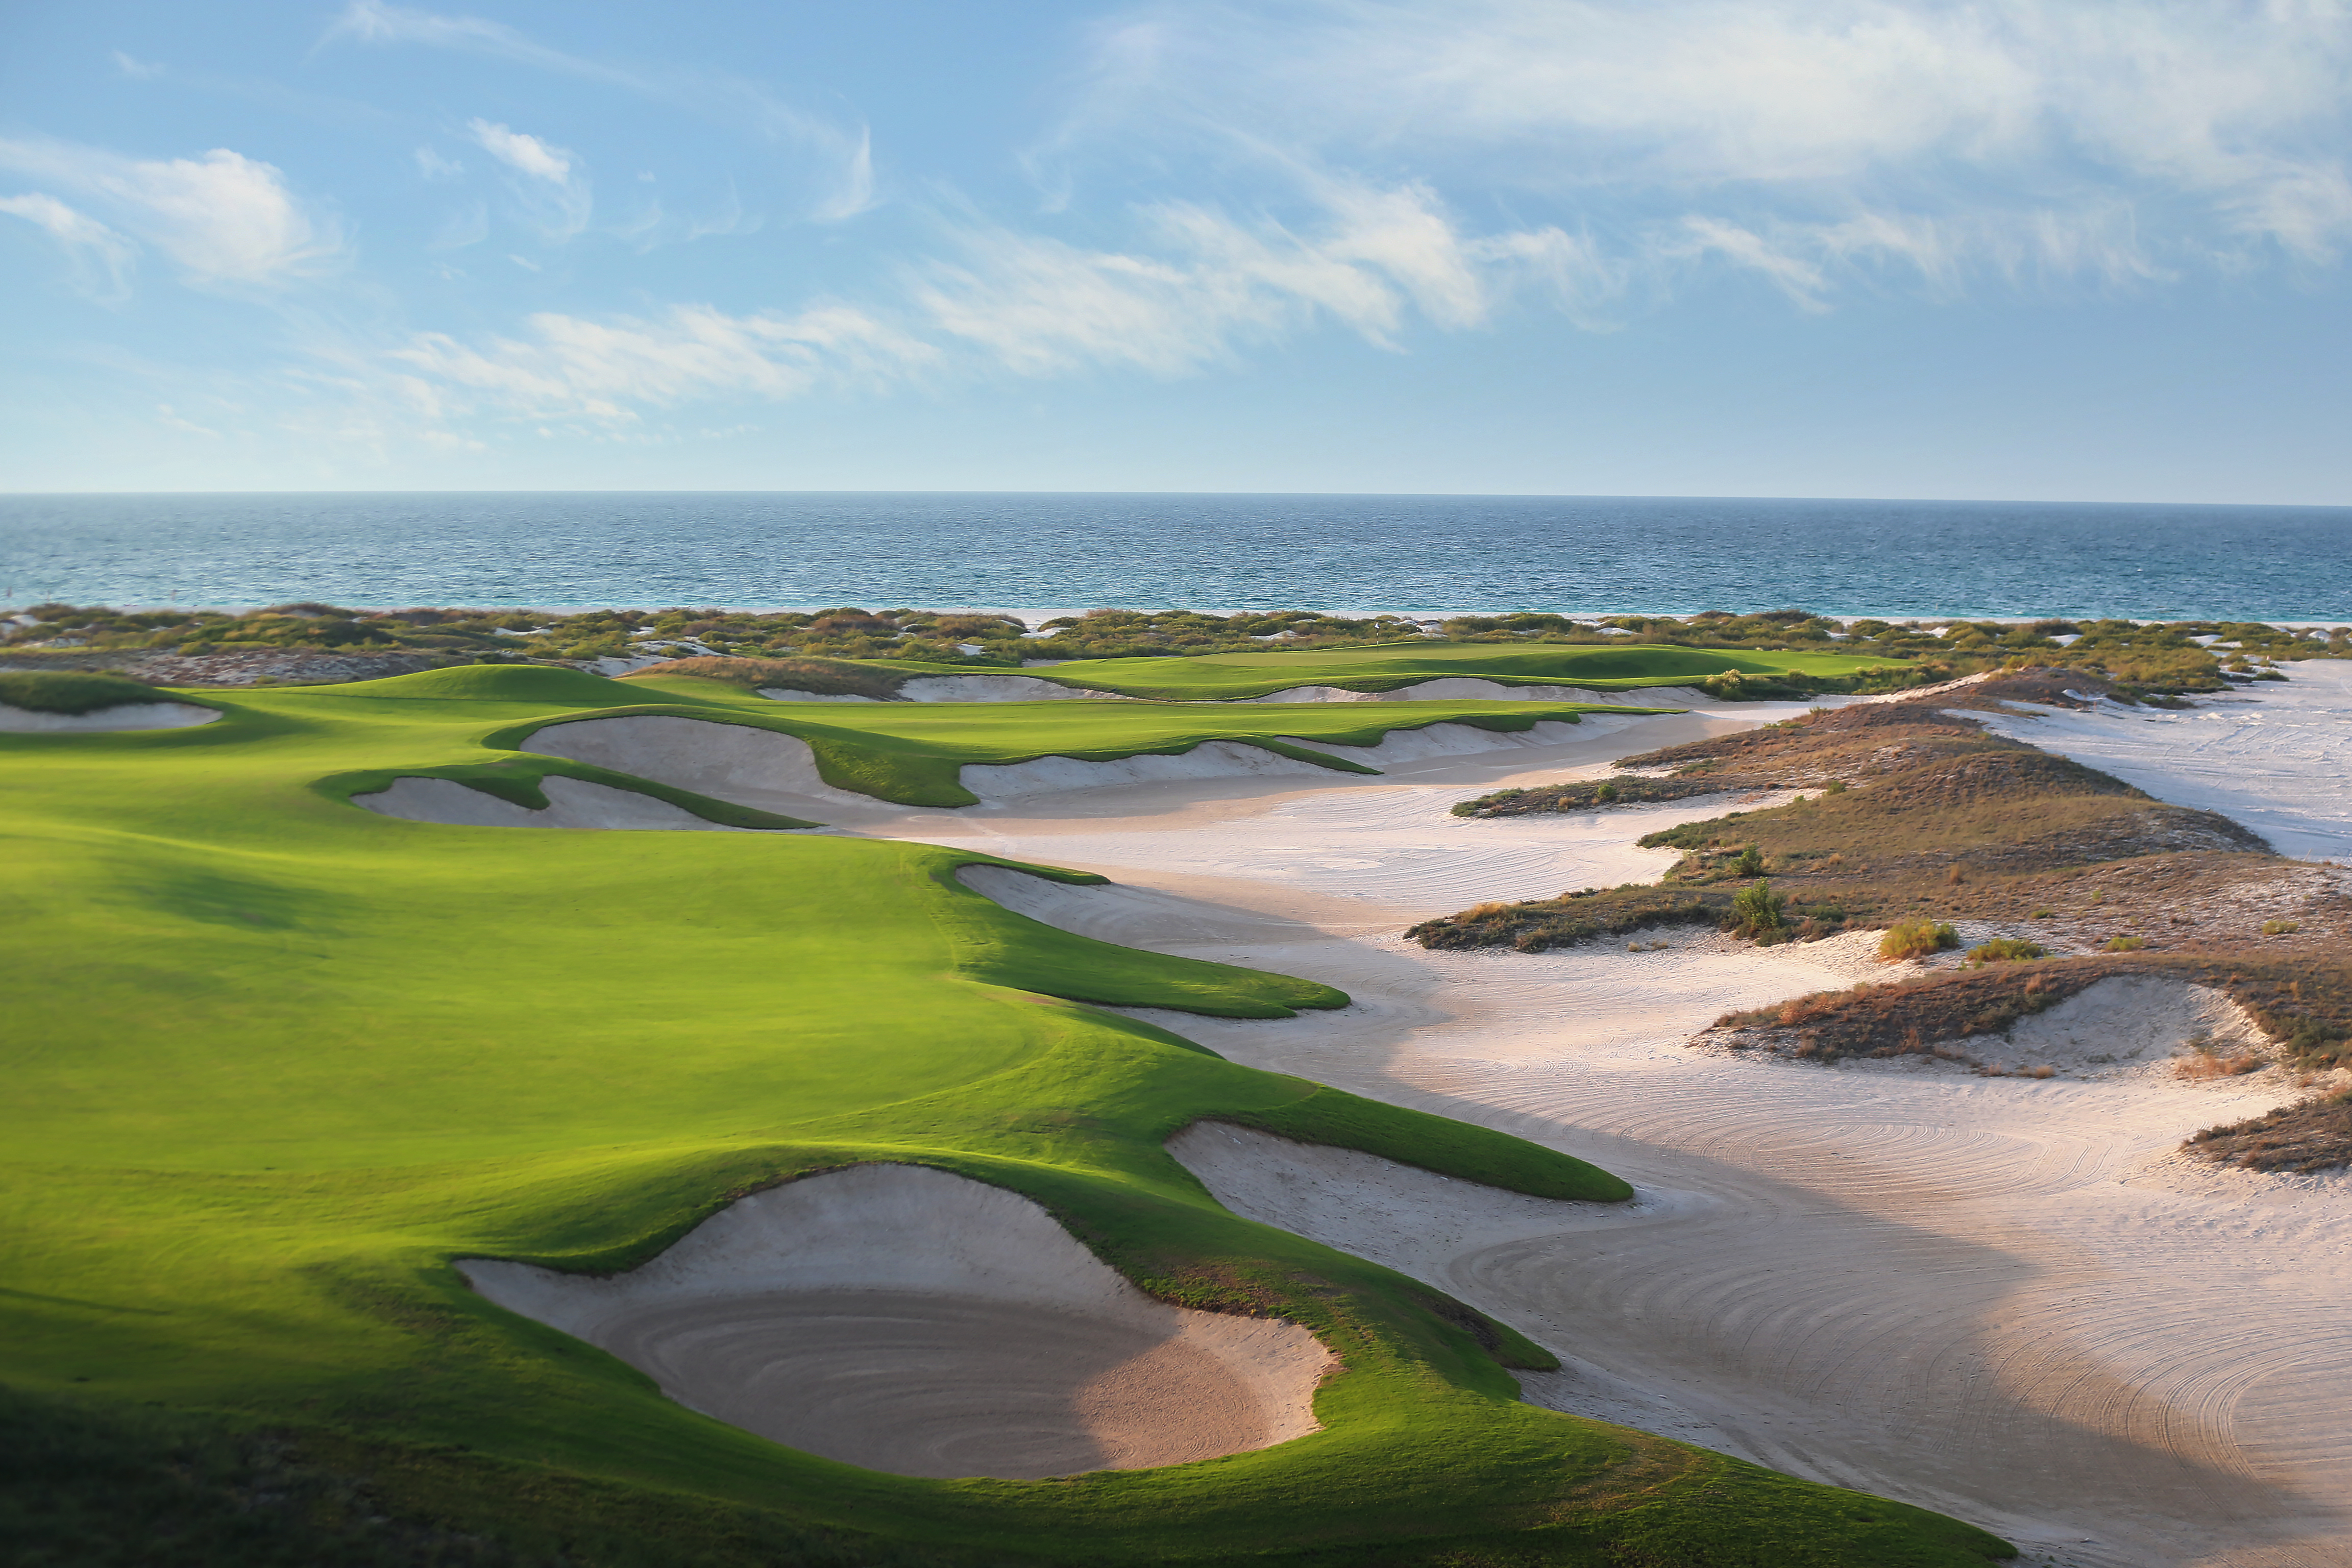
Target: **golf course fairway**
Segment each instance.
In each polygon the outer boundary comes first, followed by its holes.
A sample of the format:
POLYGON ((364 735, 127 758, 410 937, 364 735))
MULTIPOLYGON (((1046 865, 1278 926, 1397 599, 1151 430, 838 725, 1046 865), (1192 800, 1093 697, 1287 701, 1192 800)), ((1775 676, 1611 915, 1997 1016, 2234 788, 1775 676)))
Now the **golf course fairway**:
POLYGON ((1363 692, 1390 691, 1428 680, 1471 677, 1506 685, 1564 685, 1601 691, 1674 685, 1731 672, 1766 677, 1794 675, 1837 682, 1902 666, 1883 657, 1655 646, 1592 646, 1415 642, 1363 647, 1208 654, 1198 656, 1073 660, 1030 672, 1060 683, 1124 695, 1174 700, 1234 700, 1265 697, 1293 687, 1320 685, 1363 692))
MULTIPOLYGON (((474 667, 348 686, 207 692, 216 721, 157 732, 0 735, 8 916, 5 1266, 0 1341, 11 1420, 64 1423, 86 1447, 164 1422, 256 1434, 369 1477, 375 1508, 488 1537, 556 1541, 574 1563, 1001 1563, 1969 1565, 2012 1554, 1997 1539, 1942 1516, 1523 1404, 1507 1368, 1554 1363, 1518 1334, 1399 1274, 1227 1213, 1162 1148, 1195 1121, 1224 1121, 1557 1200, 1619 1202, 1631 1191, 1612 1175, 1535 1144, 1244 1067, 1088 1002, 1248 1017, 1345 1005, 1341 994, 1301 980, 1110 946, 1013 915, 956 880, 983 856, 918 844, 801 833, 529 832, 399 821, 349 802, 402 775, 449 777, 529 805, 549 773, 630 786, 602 769, 509 749, 551 721, 587 712, 687 713, 798 733, 855 783, 940 794, 961 761, 1168 748, 1233 734, 1248 714, 1043 702, 951 733, 905 729, 914 705, 823 712, 529 667, 474 667), (806 1176, 880 1163, 928 1167, 1034 1199, 1105 1263, 1165 1302, 1288 1319, 1334 1352, 1307 1436, 1196 1463, 1029 1481, 914 1479, 812 1457, 674 1404, 629 1364, 478 1296, 457 1265, 488 1258, 601 1276, 638 1267, 737 1200, 806 1176)), ((1432 720, 1397 706, 1315 732, 1285 709, 1260 733, 1331 740, 1432 720)), ((676 791, 656 792, 735 826, 784 828, 787 821, 676 791)), ((260 1551, 178 1561, 281 1561, 260 1551)))

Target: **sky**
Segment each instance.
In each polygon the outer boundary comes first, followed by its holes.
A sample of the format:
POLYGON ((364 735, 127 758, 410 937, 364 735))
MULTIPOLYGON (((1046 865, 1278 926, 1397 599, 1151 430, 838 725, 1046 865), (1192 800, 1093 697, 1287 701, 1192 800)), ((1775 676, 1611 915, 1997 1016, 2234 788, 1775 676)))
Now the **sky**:
POLYGON ((2231 4, 1853 0, 1383 0, 1102 5, 1024 0, 390 5, 387 0, 14 0, 0 17, 0 488, 8 490, 749 489, 1293 491, 2352 502, 2352 7, 2329 0, 2231 4))

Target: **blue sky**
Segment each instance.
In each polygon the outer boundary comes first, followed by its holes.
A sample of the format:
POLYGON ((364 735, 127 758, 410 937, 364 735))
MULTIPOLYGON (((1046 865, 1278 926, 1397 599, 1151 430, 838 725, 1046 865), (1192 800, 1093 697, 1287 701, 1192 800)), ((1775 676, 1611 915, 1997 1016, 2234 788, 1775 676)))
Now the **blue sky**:
POLYGON ((5 284, 6 489, 714 489, 1293 490, 2351 502, 2352 11, 2324 0, 2203 5, 1330 0, 1296 4, 461 4, 16 1, 0 19, 0 269, 5 284))

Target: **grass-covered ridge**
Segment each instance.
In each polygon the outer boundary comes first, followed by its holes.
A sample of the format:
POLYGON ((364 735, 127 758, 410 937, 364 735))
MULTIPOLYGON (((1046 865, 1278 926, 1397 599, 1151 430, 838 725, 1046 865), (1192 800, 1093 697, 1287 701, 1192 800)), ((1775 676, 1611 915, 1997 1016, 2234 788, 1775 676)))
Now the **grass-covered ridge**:
POLYGON ((1558 1195, 1617 1196, 1614 1179, 1558 1152, 1230 1063, 1160 1030, 1069 999, 1261 1016, 1345 1001, 1311 982, 1118 948, 1039 925, 961 887, 955 870, 986 858, 914 843, 805 836, 536 832, 413 825, 351 809, 346 780, 511 763, 487 737, 567 714, 642 705, 645 690, 563 669, 481 667, 376 683, 223 695, 218 722, 171 732, 0 736, 9 952, 0 1230, 0 1380, 26 1394, 2 1415, 84 1456, 41 1472, 58 1507, 12 1515, 13 1544, 60 1562, 367 1560, 337 1499, 357 1495, 419 1542, 488 1537, 475 1561, 523 1561, 532 1541, 560 1542, 566 1563, 957 1561, 1625 1563, 1748 1556, 1796 1564, 1974 1564, 2006 1549, 1952 1521, 1521 1405, 1506 1368, 1543 1352, 1409 1279, 1223 1211, 1161 1146, 1194 1120, 1230 1119, 1303 1139, 1339 1139, 1458 1176, 1558 1195), (932 1165, 1029 1194, 1130 1278, 1180 1300, 1280 1312, 1318 1331, 1347 1363, 1318 1398, 1322 1433, 1201 1465, 1034 1483, 908 1480, 799 1455, 674 1405, 626 1365, 475 1297, 450 1260, 488 1255, 603 1272, 646 1258, 743 1192, 876 1159, 932 1165), (285 1551, 245 1550, 222 1491, 300 1508, 285 1551), (195 1542, 166 1552, 126 1506, 184 1485, 195 1542))

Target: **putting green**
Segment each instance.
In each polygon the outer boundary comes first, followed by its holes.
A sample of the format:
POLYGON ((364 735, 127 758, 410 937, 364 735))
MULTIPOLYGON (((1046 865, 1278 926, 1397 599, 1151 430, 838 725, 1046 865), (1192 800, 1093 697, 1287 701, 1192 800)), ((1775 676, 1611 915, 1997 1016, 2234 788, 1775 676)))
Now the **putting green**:
MULTIPOLYGON (((1614 1199, 1628 1190, 1606 1173, 1511 1138, 1231 1064, 1166 1033, 1070 999, 1265 1017, 1345 1001, 1313 983, 1104 945, 1035 924, 961 888, 952 872, 986 857, 901 842, 791 836, 512 831, 409 824, 349 807, 350 781, 421 772, 511 781, 555 759, 501 759, 490 738, 645 693, 566 671, 481 668, 356 686, 212 694, 224 718, 192 731, 0 737, 9 931, 0 1381, 117 1409, 148 1403, 356 1447, 401 1502, 483 1529, 587 1494, 604 1528, 656 1554, 681 1505, 926 1547, 1108 1563, 1367 1560, 1587 1563, 1731 1560, 1815 1564, 1974 1564, 2006 1549, 1941 1517, 1523 1405, 1497 1357, 1543 1365, 1544 1352, 1406 1279, 1224 1212, 1160 1147, 1183 1124, 1218 1117, 1549 1196, 1614 1199), (857 1469, 777 1447, 675 1405, 624 1363, 475 1297, 451 1260, 484 1255, 604 1272, 644 1260, 746 1190, 874 1159, 932 1165, 1029 1194, 1144 1287, 1176 1301, 1279 1312, 1318 1331, 1347 1363, 1318 1394, 1319 1434, 1197 1465, 1039 1482, 919 1480, 857 1469)), ((1095 704, 1031 709, 1026 755, 1063 751, 1054 724, 1098 743, 1095 704)))
POLYGON ((1327 685, 1363 692, 1389 691, 1430 679, 1475 677, 1507 685, 1568 685, 1593 690, 1621 690, 1687 682, 1727 672, 1769 676, 1796 675, 1835 685, 1902 666, 1885 658, 1810 653, 1706 649, 1649 645, 1607 646, 1418 643, 1346 649, 1244 652, 1174 658, 1076 660, 1025 671, 1060 683, 1124 695, 1181 700, 1249 699, 1304 685, 1327 685))

